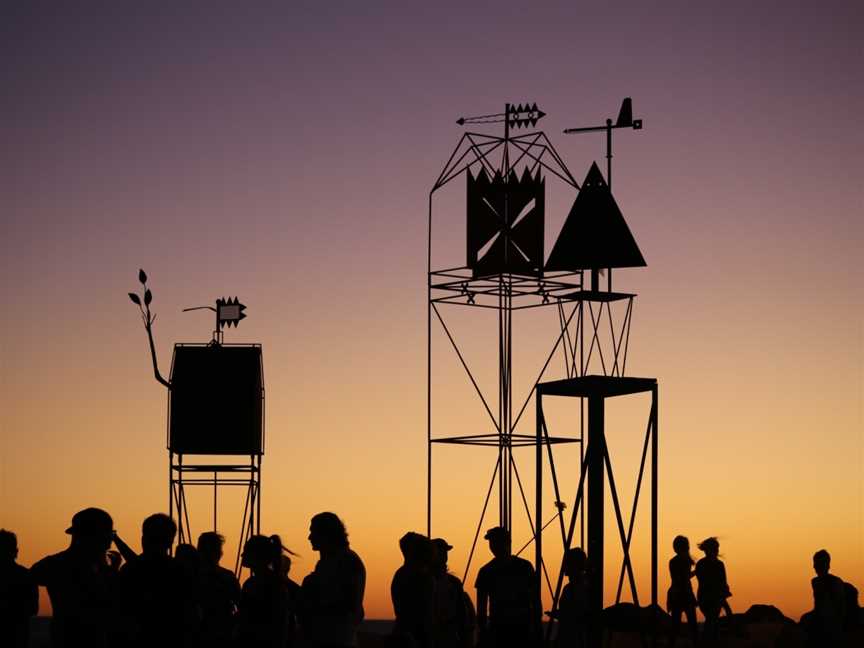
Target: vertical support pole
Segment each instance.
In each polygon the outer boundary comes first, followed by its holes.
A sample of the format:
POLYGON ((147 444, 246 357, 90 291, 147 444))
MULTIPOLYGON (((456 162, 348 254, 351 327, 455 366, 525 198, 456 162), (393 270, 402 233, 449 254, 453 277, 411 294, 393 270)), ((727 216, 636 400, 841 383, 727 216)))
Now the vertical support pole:
POLYGON ((511 421, 512 407, 511 401, 512 391, 511 377, 512 363, 512 337, 511 330, 512 316, 510 286, 510 277, 500 273, 498 280, 499 370, 498 444, 500 465, 499 480, 499 525, 508 531, 512 531, 512 479, 513 475, 512 454, 512 425, 511 421))
POLYGON ((433 191, 429 193, 428 202, 427 262, 427 392, 426 396, 427 404, 427 474, 426 523, 427 537, 431 537, 432 495, 432 441, 431 428, 432 406, 431 402, 432 396, 432 382, 431 363, 432 353, 431 344, 432 290, 431 260, 432 238, 432 198, 433 191))
POLYGON ((505 404, 506 426, 506 437, 508 458, 507 495, 507 506, 506 513, 507 523, 505 528, 512 533, 512 495, 513 471, 512 446, 513 420, 512 411, 512 277, 508 274, 505 286, 505 343, 506 361, 505 365, 506 379, 505 404))
POLYGON ((604 472, 605 468, 604 461, 606 452, 604 410, 605 403, 602 395, 593 394, 588 397, 588 476, 588 508, 587 512, 588 542, 588 563, 590 575, 588 597, 589 626, 588 631, 588 647, 597 648, 601 647, 603 630, 601 618, 603 608, 604 578, 604 507, 605 499, 604 472))
POLYGON ((535 564, 536 590, 539 594, 542 590, 542 522, 543 518, 542 511, 543 443, 543 431, 544 420, 542 402, 542 393, 538 386, 535 390, 536 420, 536 454, 535 481, 536 485, 535 492, 535 528, 534 532, 535 554, 535 564))
POLYGON ((579 323, 580 327, 579 334, 580 360, 580 371, 579 376, 585 376, 587 373, 587 369, 585 355, 585 326, 584 309, 585 301, 580 299, 579 306, 580 311, 579 314, 579 323))
POLYGON ((657 606, 658 598, 658 509, 658 451, 659 447, 658 436, 658 387, 655 383, 652 389, 651 426, 652 435, 651 446, 651 463, 652 467, 651 490, 651 601, 653 606, 657 606))
POLYGON ((502 156, 502 174, 505 179, 505 183, 509 173, 509 117, 511 104, 505 102, 504 129, 504 148, 502 156))
POLYGON ((607 184, 611 192, 612 176, 612 120, 607 118, 606 123, 607 164, 607 184))
POLYGON ((256 486, 257 506, 254 530, 256 534, 261 534, 261 488, 262 470, 263 456, 259 455, 257 459, 257 482, 256 486))
POLYGON ((184 535, 184 516, 188 514, 185 510, 185 495, 183 479, 184 479, 183 466, 183 454, 178 454, 178 474, 177 478, 179 495, 178 500, 178 519, 179 541, 183 543, 184 535))
POLYGON ((169 517, 173 519, 174 517, 174 490, 173 467, 173 451, 169 451, 169 517))
POLYGON ((213 486, 213 531, 216 532, 217 530, 217 516, 218 506, 217 493, 218 475, 217 471, 214 471, 213 478, 214 479, 213 486))

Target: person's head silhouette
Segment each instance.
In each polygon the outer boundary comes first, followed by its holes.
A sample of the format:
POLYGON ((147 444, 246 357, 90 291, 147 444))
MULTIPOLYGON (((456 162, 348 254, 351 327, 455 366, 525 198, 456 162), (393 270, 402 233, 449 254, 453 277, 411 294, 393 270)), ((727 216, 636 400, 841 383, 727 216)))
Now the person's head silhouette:
POLYGON ((243 566, 249 568, 255 575, 267 571, 276 572, 281 566, 282 548, 281 543, 276 536, 253 535, 245 542, 241 557, 243 566))
POLYGON ((198 538, 197 547, 200 557, 203 563, 209 566, 217 566, 223 555, 224 538, 221 534, 211 531, 201 533, 198 538))
POLYGON ((78 512, 73 516, 71 525, 65 532, 71 536, 71 548, 91 559, 102 559, 110 547, 113 539, 113 521, 110 515, 104 510, 91 507, 78 512))
POLYGON ((427 540, 425 537, 415 532, 408 532, 399 539, 399 546, 406 563, 413 563, 421 560, 423 552, 423 545, 427 540))
POLYGON ((585 572, 587 559, 584 549, 577 547, 569 549, 565 554, 564 559, 564 571, 568 578, 572 580, 581 574, 585 572))
POLYGON ((176 546, 175 557, 181 563, 191 566, 197 565, 199 558, 198 550, 193 545, 186 543, 181 543, 176 546))
POLYGON ((491 551, 496 558, 511 556, 511 539, 509 531, 499 526, 488 529, 483 539, 488 540, 491 551))
POLYGON ((14 533, 5 529, 0 529, 0 563, 10 563, 14 562, 18 555, 17 537, 14 533))
POLYGON ((677 555, 686 557, 692 561, 689 554, 690 548, 689 538, 678 534, 673 540, 673 550, 677 555))
POLYGON ((142 525, 142 549, 144 554, 152 556, 161 555, 170 555, 171 548, 177 531, 177 525, 169 516, 163 513, 156 513, 145 519, 142 525))
POLYGON ((322 552, 327 552, 342 549, 347 549, 349 545, 347 532, 341 520, 333 512, 322 512, 312 517, 310 524, 310 532, 308 538, 313 549, 322 552))
POLYGON ((828 574, 830 569, 830 554, 824 549, 822 549, 813 554, 813 566, 818 576, 824 576, 828 574))
POLYGON ((715 537, 710 537, 699 543, 698 548, 705 553, 705 555, 712 558, 716 558, 719 554, 719 540, 715 537))

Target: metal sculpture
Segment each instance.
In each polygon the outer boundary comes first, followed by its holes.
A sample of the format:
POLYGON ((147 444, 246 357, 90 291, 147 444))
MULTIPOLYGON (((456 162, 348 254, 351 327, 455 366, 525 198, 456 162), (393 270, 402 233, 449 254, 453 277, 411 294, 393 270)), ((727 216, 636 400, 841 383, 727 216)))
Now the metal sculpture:
MULTIPOLYGON (((437 444, 488 446, 498 451, 463 578, 467 576, 490 501, 497 483, 498 525, 513 532, 513 501, 522 499, 531 533, 519 552, 533 545, 538 589, 545 582, 555 611, 564 575, 560 570, 555 586, 543 555, 543 531, 556 522, 564 552, 576 543, 576 525, 584 546, 586 529, 589 562, 595 574, 590 604, 597 620, 603 604, 603 501, 606 491, 604 469, 615 506, 624 557, 616 602, 621 600, 624 576, 630 579, 632 602, 639 602, 629 551, 648 449, 652 449, 652 537, 651 600, 656 604, 657 422, 657 380, 625 377, 634 294, 612 292, 612 268, 645 266, 645 261, 599 168, 593 163, 580 187, 543 131, 512 134, 511 130, 535 125, 545 115, 535 104, 506 105, 502 113, 459 118, 458 125, 502 124, 504 137, 468 131, 463 135, 429 193, 427 366, 427 531, 431 536, 433 520, 433 447, 437 444), (606 398, 645 391, 652 394, 652 406, 629 527, 626 531, 603 428, 603 406, 606 398), (491 425, 489 431, 469 434, 436 434, 432 417, 439 406, 433 399, 433 336, 440 332, 452 348, 491 425), (498 368, 497 403, 483 392, 462 346, 448 325, 448 309, 458 307, 493 310, 497 315, 498 368), (527 394, 515 396, 513 385, 513 318, 519 311, 537 308, 552 309, 561 331, 549 342, 550 351, 527 394), (433 248, 433 224, 440 222, 435 206, 437 193, 464 172, 466 179, 466 255, 464 265, 440 264, 433 248), (544 259, 546 190, 549 179, 567 192, 578 192, 550 255, 544 259), (542 404, 554 395, 579 398, 579 435, 550 435, 542 404), (565 498, 560 489, 553 448, 561 444, 579 444, 579 486, 567 519, 565 498), (533 511, 513 451, 521 447, 535 448, 535 494, 533 511), (550 474, 554 500, 552 519, 543 519, 543 477, 550 474), (549 382, 551 360, 559 353, 564 356, 564 376, 549 382), (526 434, 523 416, 535 400, 536 426, 526 434), (605 289, 600 287, 601 274, 608 273, 605 289)), ((607 171, 611 175, 611 131, 616 128, 641 128, 642 120, 633 120, 630 98, 624 101, 617 122, 571 132, 607 131, 607 171)), ((597 645, 598 627, 591 627, 591 645, 597 645)))
POLYGON ((130 300, 138 305, 147 334, 154 374, 157 381, 168 389, 169 515, 178 522, 178 542, 193 542, 193 537, 186 491, 189 486, 207 486, 213 488, 212 531, 218 531, 219 487, 240 486, 246 489, 235 572, 240 570, 240 549, 247 538, 260 531, 261 491, 261 469, 264 451, 264 391, 262 349, 261 344, 224 344, 223 328, 237 325, 245 316, 245 307, 236 297, 216 299, 216 305, 187 308, 183 312, 206 309, 216 313, 215 329, 210 343, 175 343, 170 379, 164 379, 159 369, 152 329, 156 316, 150 310, 153 294, 146 284, 148 275, 140 269, 139 280, 144 288, 143 300, 137 293, 129 293, 130 300), (188 462, 189 457, 208 457, 208 463, 188 462), (230 462, 222 458, 238 457, 230 462))

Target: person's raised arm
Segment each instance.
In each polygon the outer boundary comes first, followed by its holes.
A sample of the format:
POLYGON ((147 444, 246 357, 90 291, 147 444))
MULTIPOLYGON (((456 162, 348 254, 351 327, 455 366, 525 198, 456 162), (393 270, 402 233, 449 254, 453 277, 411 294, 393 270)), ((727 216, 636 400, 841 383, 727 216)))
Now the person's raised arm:
POLYGON ((129 563, 138 557, 137 553, 126 543, 119 536, 115 531, 113 534, 113 542, 125 562, 129 563))

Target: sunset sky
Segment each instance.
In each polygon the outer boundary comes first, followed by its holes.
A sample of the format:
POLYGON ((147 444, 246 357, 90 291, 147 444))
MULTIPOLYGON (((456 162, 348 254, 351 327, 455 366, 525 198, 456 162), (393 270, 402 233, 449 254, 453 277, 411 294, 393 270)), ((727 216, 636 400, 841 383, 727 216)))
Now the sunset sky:
MULTIPOLYGON (((505 102, 536 102, 548 115, 540 123, 579 181, 604 154, 602 136, 566 136, 563 128, 603 123, 629 95, 645 130, 615 135, 614 193, 649 266, 616 273, 616 289, 638 292, 627 373, 658 378, 660 389, 660 591, 665 595, 673 536, 719 536, 736 610, 770 602, 795 619, 811 606, 812 553, 826 547, 835 573, 864 589, 864 332, 864 271, 862 4, 853 2, 545 2, 421 3, 363 2, 158 3, 19 4, 0 19, 0 76, 2 80, 0 269, 3 311, 0 353, 0 525, 18 533, 22 565, 65 548, 71 514, 89 505, 108 509, 120 534, 137 547, 143 517, 167 509, 166 392, 153 378, 141 317, 128 299, 140 267, 149 273, 160 363, 167 374, 174 342, 208 342, 212 316, 180 310, 237 294, 249 316, 225 341, 262 343, 267 394, 262 527, 300 553, 293 575, 298 582, 316 563, 306 538, 310 516, 326 509, 341 515, 368 570, 367 617, 390 618, 389 579, 401 561, 396 541, 407 530, 426 531, 426 238, 428 193, 462 132, 457 117, 502 111, 505 102)), ((436 449, 433 534, 449 538, 452 570, 462 575, 495 458, 489 449, 436 449)), ((441 375, 449 394, 443 421, 483 420, 470 386, 442 345, 441 375)), ((609 431, 621 489, 631 488, 644 427, 609 431)), ((527 351, 553 342, 558 313, 550 311, 513 336, 527 376, 539 366, 527 351)), ((498 329, 465 319, 460 332, 482 367, 498 329)), ((235 496, 222 514, 232 562, 240 526, 235 496)), ((579 468, 564 452, 558 469, 570 494, 579 468)), ((453 255, 464 255, 464 224, 454 211, 453 255)), ((192 531, 207 530, 209 496, 204 493, 192 531)), ((490 557, 482 543, 472 569, 490 557)), ((451 204, 465 206, 459 181, 451 204)), ((560 227, 564 212, 549 213, 548 222, 560 227)))

